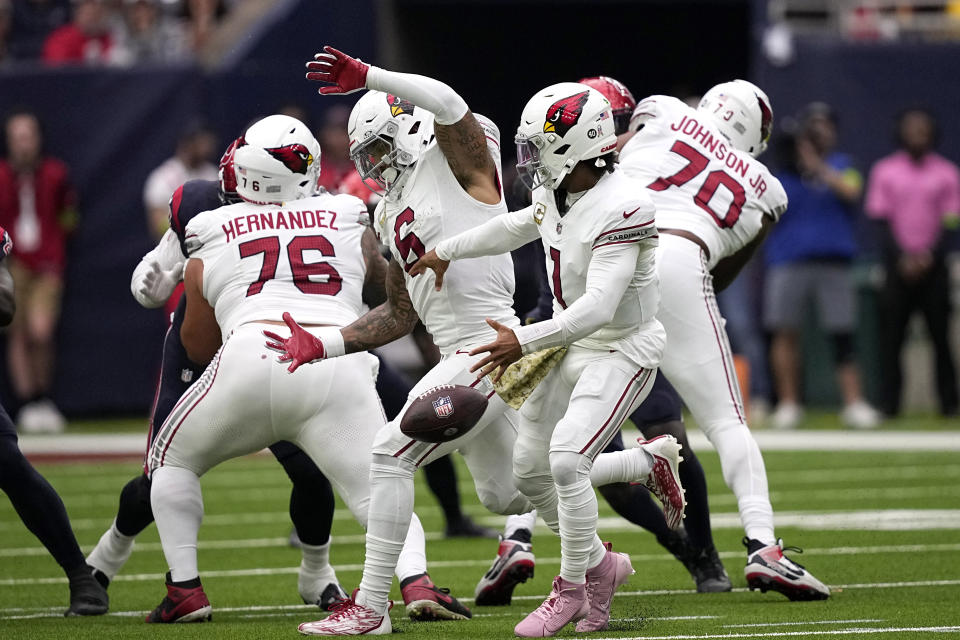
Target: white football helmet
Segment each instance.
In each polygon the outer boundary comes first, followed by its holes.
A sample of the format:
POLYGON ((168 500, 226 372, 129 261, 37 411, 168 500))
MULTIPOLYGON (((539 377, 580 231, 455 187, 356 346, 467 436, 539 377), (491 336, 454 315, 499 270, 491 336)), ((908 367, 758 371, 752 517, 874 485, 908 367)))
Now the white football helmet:
POLYGON ((750 82, 740 79, 719 84, 711 88, 702 98, 697 109, 709 115, 720 130, 730 141, 736 149, 750 153, 753 157, 757 157, 766 150, 773 125, 773 113, 769 99, 763 91, 750 82))
POLYGON ((233 157, 237 194, 245 200, 257 203, 280 203, 311 195, 315 189, 320 170, 320 146, 306 125, 292 117, 284 115, 272 115, 258 121, 249 127, 237 144, 233 157))
POLYGON ((381 196, 398 196, 414 165, 434 139, 434 115, 404 99, 379 91, 368 91, 355 105, 348 119, 348 133, 350 141, 350 155, 365 184, 381 196))
POLYGON ((562 181, 581 161, 597 158, 616 149, 615 125, 609 101, 597 90, 580 83, 565 82, 550 86, 540 91, 529 100, 523 111, 515 139, 517 146, 517 167, 524 184, 532 190, 542 185, 549 189, 557 189, 562 181))

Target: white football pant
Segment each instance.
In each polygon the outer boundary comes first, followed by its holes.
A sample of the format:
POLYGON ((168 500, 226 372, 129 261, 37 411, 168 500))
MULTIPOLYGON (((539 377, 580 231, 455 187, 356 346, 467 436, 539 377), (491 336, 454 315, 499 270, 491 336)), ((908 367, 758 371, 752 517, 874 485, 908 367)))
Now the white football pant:
MULTIPOLYGON (((291 441, 305 451, 327 477, 358 521, 366 527, 370 495, 370 445, 385 419, 375 388, 378 360, 365 352, 303 366, 291 375, 264 345, 263 329, 279 330, 276 326, 250 322, 237 328, 227 339, 198 381, 186 391, 159 431, 151 449, 148 462, 153 481, 151 501, 163 547, 175 582, 197 577, 196 541, 203 509, 198 476, 225 460, 253 453, 281 440, 291 441)), ((421 523, 413 518, 405 549, 412 561, 404 563, 412 574, 426 572, 421 523)))
POLYGON ((679 393, 699 426, 718 452, 725 481, 737 498, 741 521, 747 536, 767 544, 775 543, 773 519, 764 464, 760 450, 747 425, 743 402, 723 319, 718 310, 711 277, 702 249, 689 239, 661 233, 657 258, 662 294, 658 317, 667 332, 667 345, 660 368, 679 393))

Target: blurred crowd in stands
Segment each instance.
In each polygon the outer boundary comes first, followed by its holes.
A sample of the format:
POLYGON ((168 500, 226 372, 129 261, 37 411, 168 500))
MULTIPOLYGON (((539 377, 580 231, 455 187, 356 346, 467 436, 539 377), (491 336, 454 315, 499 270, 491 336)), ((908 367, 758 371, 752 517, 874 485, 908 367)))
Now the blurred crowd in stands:
MULTIPOLYGON (((826 335, 834 366, 822 366, 817 375, 835 377, 843 422, 852 428, 870 428, 901 412, 905 372, 901 357, 912 317, 921 314, 934 352, 937 408, 942 416, 957 416, 959 402, 950 314, 959 301, 951 299, 950 256, 960 257, 960 169, 937 151, 937 122, 932 114, 920 108, 906 108, 892 125, 890 154, 867 165, 837 149, 839 118, 830 106, 815 102, 793 117, 783 117, 771 150, 762 158, 782 181, 790 199, 790 207, 747 269, 719 298, 734 349, 747 361, 753 425, 789 429, 804 424, 804 368, 812 365, 801 336, 812 328, 826 335), (862 372, 857 360, 864 350, 863 312, 857 309, 865 285, 878 303, 867 350, 877 353, 878 369, 862 372), (856 265, 870 264, 870 281, 855 277, 856 265), (866 394, 863 378, 879 379, 879 388, 866 394)), ((17 284, 18 314, 8 334, 8 367, 19 406, 18 425, 26 431, 60 431, 64 424, 49 394, 67 237, 77 220, 77 201, 65 165, 42 152, 42 125, 29 111, 9 114, 3 125, 7 156, 0 162, 0 224, 14 236, 14 251, 9 263, 17 284)), ((151 234, 158 239, 166 228, 168 199, 176 187, 188 179, 217 177, 216 159, 227 143, 196 122, 169 144, 172 155, 145 179, 142 204, 151 234)), ((322 146, 320 185, 331 191, 346 191, 375 205, 376 197, 365 187, 350 162, 346 126, 349 108, 341 105, 328 108, 316 121, 308 110, 298 105, 278 105, 277 111, 300 118, 313 129, 322 146)), ((544 278, 542 250, 530 245, 514 253, 517 284, 515 309, 522 318, 536 308, 540 279, 544 278)), ((181 5, 135 0, 117 4, 95 0, 73 1, 74 21, 81 9, 116 18, 114 11, 143 5, 190 30, 176 12, 204 3, 189 1, 181 5)), ((522 207, 529 196, 516 179, 509 148, 504 152, 504 187, 511 209, 522 207)), ((419 331, 410 350, 426 369, 439 357, 425 332, 419 331)), ((54 2, 24 1, 27 6, 52 8, 54 2)), ((54 27, 45 34, 48 44, 58 33, 54 27)), ((413 379, 419 373, 400 363, 413 379)))
POLYGON ((187 62, 196 58, 210 41, 217 26, 235 4, 237 0, 0 0, 0 65, 39 61, 48 65, 106 65, 122 67, 145 63, 166 63, 187 62))

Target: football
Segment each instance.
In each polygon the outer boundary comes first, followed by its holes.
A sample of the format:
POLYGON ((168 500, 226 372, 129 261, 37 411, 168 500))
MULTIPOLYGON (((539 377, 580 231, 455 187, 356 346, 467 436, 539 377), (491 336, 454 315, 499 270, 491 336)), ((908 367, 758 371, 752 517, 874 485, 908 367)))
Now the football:
POLYGON ((477 423, 487 407, 488 399, 483 393, 473 388, 461 385, 440 385, 426 391, 413 401, 401 419, 400 428, 404 434, 418 441, 437 443, 447 442, 465 434, 477 423))

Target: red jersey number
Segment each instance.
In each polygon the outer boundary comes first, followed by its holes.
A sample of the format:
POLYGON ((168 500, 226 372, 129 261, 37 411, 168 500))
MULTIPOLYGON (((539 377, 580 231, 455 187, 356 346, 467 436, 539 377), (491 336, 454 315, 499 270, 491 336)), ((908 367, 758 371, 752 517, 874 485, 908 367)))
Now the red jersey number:
MULTIPOLYGON (((332 244, 324 236, 296 236, 286 246, 287 258, 290 266, 294 284, 302 293, 316 295, 337 295, 342 288, 342 278, 337 270, 330 263, 323 261, 308 263, 304 261, 304 250, 318 250, 323 257, 333 257, 335 252, 332 244), (311 276, 324 276, 328 278, 321 282, 310 280, 311 276)), ((249 297, 260 293, 267 281, 275 279, 280 253, 280 242, 278 237, 271 236, 240 243, 239 248, 241 259, 263 254, 263 263, 257 279, 249 285, 245 296, 249 297)))
MULTIPOLYGON (((746 200, 745 188, 733 177, 723 170, 715 170, 708 173, 702 186, 693 198, 696 205, 708 213, 720 228, 731 228, 737 223, 746 200), (710 201, 722 185, 732 194, 732 200, 725 212, 718 212, 709 205, 710 201)), ((688 164, 673 175, 659 178, 647 186, 650 190, 663 191, 675 186, 679 187, 691 181, 705 170, 709 163, 709 159, 690 145, 677 139, 671 148, 671 152, 676 153, 687 160, 688 164)))
POLYGON ((415 262, 426 253, 425 247, 423 243, 413 231, 408 231, 405 235, 401 236, 401 228, 404 224, 411 225, 415 218, 415 212, 409 207, 408 207, 398 215, 395 224, 395 235, 394 242, 399 254, 402 258, 403 268, 408 272, 415 262))

